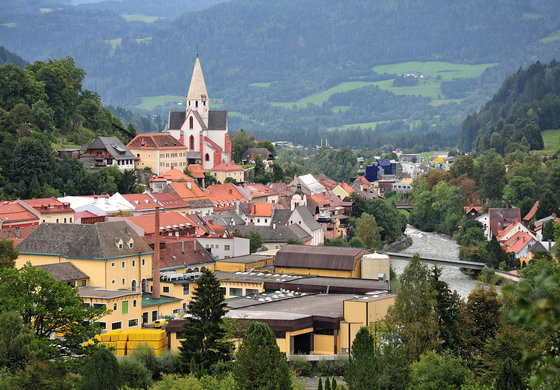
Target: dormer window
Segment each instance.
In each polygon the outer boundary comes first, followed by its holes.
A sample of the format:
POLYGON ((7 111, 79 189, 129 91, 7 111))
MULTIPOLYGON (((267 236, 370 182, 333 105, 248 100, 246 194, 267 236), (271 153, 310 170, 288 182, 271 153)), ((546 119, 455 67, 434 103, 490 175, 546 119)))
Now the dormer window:
POLYGON ((120 239, 116 241, 115 244, 116 245, 118 249, 122 250, 124 246, 123 240, 121 239, 120 239))
POLYGON ((134 242, 132 238, 131 238, 128 243, 129 248, 132 249, 134 248, 134 242))

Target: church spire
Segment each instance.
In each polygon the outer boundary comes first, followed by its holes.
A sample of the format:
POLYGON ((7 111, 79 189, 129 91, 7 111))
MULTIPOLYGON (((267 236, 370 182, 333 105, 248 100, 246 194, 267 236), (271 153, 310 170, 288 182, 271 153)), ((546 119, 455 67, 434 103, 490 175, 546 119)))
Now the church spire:
POLYGON ((201 67, 197 52, 197 57, 195 63, 189 88, 187 95, 187 100, 199 101, 207 99, 207 91, 201 67))

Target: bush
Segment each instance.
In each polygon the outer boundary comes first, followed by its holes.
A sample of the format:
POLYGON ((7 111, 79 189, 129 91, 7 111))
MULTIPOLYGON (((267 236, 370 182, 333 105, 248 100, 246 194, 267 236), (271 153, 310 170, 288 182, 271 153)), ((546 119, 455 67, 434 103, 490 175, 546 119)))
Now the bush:
POLYGON ((334 362, 329 360, 323 359, 322 359, 317 362, 317 366, 318 376, 328 376, 333 375, 334 362))
POLYGON ((290 362, 291 368, 297 372, 299 376, 305 376, 307 377, 312 376, 313 367, 312 363, 302 356, 292 356, 290 362))
POLYGON ((154 379, 159 378, 159 367, 157 359, 154 351, 151 347, 146 344, 142 345, 139 345, 132 355, 132 359, 136 360, 142 363, 148 370, 151 374, 154 379))
POLYGON ((164 374, 176 374, 181 372, 181 361, 180 354, 169 350, 168 350, 163 353, 161 357, 158 358, 158 367, 160 372, 164 374))
POLYGON ((332 369, 332 375, 335 376, 343 376, 347 368, 348 364, 348 357, 341 356, 337 356, 333 362, 332 369))
POLYGON ((144 364, 135 359, 128 358, 119 360, 119 371, 121 380, 124 385, 136 389, 148 389, 153 386, 152 375, 144 365, 144 364))

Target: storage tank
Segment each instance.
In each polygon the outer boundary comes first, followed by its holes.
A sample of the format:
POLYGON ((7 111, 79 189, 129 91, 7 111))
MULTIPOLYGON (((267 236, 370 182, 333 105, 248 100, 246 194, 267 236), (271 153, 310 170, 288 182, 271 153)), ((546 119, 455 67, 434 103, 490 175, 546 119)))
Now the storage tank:
POLYGON ((362 257, 361 266, 361 278, 364 279, 386 280, 390 282, 390 259, 388 255, 377 253, 367 254, 362 257))

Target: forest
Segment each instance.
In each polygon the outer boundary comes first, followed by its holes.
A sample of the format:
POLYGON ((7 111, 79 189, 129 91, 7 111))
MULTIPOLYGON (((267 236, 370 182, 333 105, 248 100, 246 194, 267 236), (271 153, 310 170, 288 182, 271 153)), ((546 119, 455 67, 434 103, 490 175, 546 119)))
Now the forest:
POLYGON ((480 152, 490 149, 494 149, 501 154, 515 150, 520 145, 526 146, 531 150, 538 150, 543 148, 543 142, 541 131, 560 128, 560 64, 555 59, 548 63, 537 62, 524 69, 520 68, 516 73, 508 76, 493 98, 488 102, 476 113, 468 116, 465 121, 459 139, 459 148, 466 151, 474 150, 480 152))

